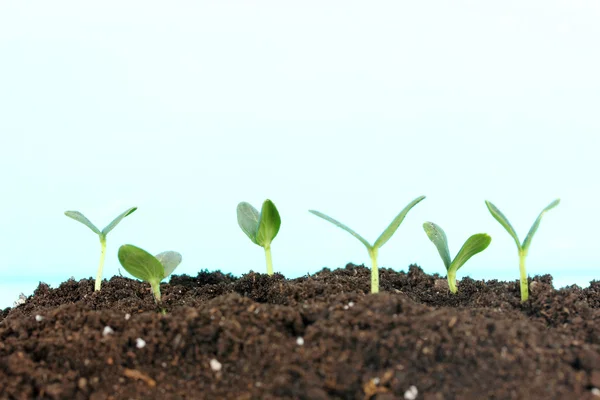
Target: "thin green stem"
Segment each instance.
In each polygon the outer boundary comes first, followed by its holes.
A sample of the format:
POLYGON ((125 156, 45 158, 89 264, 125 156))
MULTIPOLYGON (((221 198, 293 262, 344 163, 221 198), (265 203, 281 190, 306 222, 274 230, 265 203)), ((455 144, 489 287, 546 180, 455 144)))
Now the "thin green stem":
POLYGON ((519 250, 519 256, 520 278, 521 303, 528 300, 528 278, 527 276, 525 262, 527 254, 526 251, 519 250))
POLYGON ((95 284, 95 291, 100 291, 104 264, 106 252, 106 237, 102 235, 100 235, 101 251, 100 259, 95 284))
POLYGON ((448 283, 450 291, 454 294, 458 293, 457 292, 456 281, 456 271, 448 271, 447 276, 448 283))
POLYGON ((156 281, 158 282, 149 282, 151 286, 154 297, 157 304, 160 303, 161 299, 160 285, 160 281, 156 281))
POLYGON ((371 260, 372 265, 371 276, 371 293, 379 293, 379 276, 377 260, 378 252, 378 248, 369 248, 369 253, 371 260))
POLYGON ((267 269, 267 274, 270 276, 274 275, 273 274, 273 268, 272 261, 271 250, 270 245, 266 245, 268 246, 265 246, 265 254, 267 269))

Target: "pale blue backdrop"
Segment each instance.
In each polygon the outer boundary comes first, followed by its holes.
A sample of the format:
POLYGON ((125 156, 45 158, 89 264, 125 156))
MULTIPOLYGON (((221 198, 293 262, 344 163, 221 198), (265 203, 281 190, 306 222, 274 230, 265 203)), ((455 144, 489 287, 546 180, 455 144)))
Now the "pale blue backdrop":
POLYGON ((420 226, 429 219, 446 229, 453 255, 470 234, 487 231, 493 238, 490 248, 460 269, 458 277, 518 279, 516 244, 486 210, 484 199, 492 200, 510 219, 522 238, 541 209, 558 196, 562 204, 547 214, 531 246, 528 274, 553 273, 557 287, 574 283, 584 286, 600 276, 600 256, 597 250, 600 105, 600 4, 596 1, 436 1, 420 2, 386 1, 107 1, 99 2, 57 1, 0 1, 0 250, 0 307, 10 306, 20 291, 30 295, 39 280, 55 285, 66 279, 95 276, 100 243, 90 230, 63 215, 64 210, 80 210, 101 227, 133 204, 140 209, 109 234, 105 278, 118 274, 117 248, 129 242, 155 253, 169 249, 180 251, 185 259, 177 272, 195 275, 201 269, 220 270, 238 275, 252 270, 264 272, 264 253, 238 229, 235 212, 237 202, 248 201, 258 206, 266 197, 273 200, 282 214, 282 228, 272 247, 275 270, 292 277, 370 260, 364 247, 348 234, 307 212, 314 208, 341 220, 372 241, 413 197, 428 196, 410 212, 399 231, 380 251, 380 265, 403 271, 416 262, 428 272, 445 273, 441 260, 420 226))

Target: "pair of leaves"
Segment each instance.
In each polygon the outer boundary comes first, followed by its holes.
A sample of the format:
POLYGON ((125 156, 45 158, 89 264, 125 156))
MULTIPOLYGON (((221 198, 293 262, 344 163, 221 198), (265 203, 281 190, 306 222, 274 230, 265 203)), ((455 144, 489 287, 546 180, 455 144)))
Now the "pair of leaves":
POLYGON ((447 271, 454 273, 460 268, 474 255, 486 249, 491 242, 491 237, 484 233, 476 234, 469 237, 453 260, 451 258, 449 251, 447 237, 444 231, 436 224, 432 222, 424 222, 423 227, 427 235, 436 247, 442 259, 447 271))
POLYGON ((83 224, 93 231, 94 233, 98 234, 101 238, 105 238, 107 234, 117 226, 120 222, 123 219, 132 213, 137 210, 137 207, 132 207, 122 213, 118 216, 109 224, 101 231, 86 217, 82 213, 78 211, 65 211, 65 215, 83 224))
POLYGON ((311 213, 324 219, 346 231, 356 238, 371 252, 372 250, 381 248, 393 235, 399 227, 409 211, 417 204, 425 198, 425 196, 420 196, 407 205, 394 219, 390 224, 372 245, 364 238, 349 227, 334 219, 318 211, 313 210, 309 210, 311 213))
POLYGON ((237 215, 238 223, 243 232, 248 236, 253 243, 265 248, 270 247, 271 242, 275 238, 279 231, 281 223, 281 219, 277 209, 272 201, 268 199, 263 202, 260 214, 253 206, 246 202, 239 203, 237 209, 237 215))
POLYGON ((545 213, 555 207, 560 203, 560 199, 556 199, 542 210, 530 229, 525 239, 521 245, 516 232, 504 214, 492 203, 486 200, 485 202, 488 209, 494 218, 502 225, 515 241, 519 251, 527 254, 533 237, 539 227, 542 218, 545 213))
POLYGON ((118 259, 125 270, 133 276, 143 281, 153 283, 157 283, 161 281, 172 273, 182 261, 182 257, 180 253, 172 251, 166 251, 154 256, 141 248, 127 244, 120 247, 118 253, 118 259))

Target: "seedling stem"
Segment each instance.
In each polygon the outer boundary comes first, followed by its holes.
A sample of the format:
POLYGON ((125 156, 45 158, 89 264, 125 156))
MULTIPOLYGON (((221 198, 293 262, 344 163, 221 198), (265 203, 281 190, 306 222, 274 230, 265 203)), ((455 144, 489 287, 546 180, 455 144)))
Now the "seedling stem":
POLYGON ((371 293, 379 293, 379 277, 377 260, 378 256, 378 248, 369 248, 369 253, 371 260, 372 267, 371 270, 371 293))
POLYGON ((272 260, 271 249, 270 245, 266 245, 268 246, 265 246, 265 254, 267 269, 267 274, 271 276, 274 272, 273 271, 273 265, 272 260))
POLYGON ((519 252, 519 257, 520 279, 520 287, 521 297, 522 301, 528 301, 528 279, 526 269, 526 264, 527 251, 523 249, 519 249, 518 254, 519 252))
POLYGON ((99 291, 101 288, 101 284, 103 272, 103 268, 105 260, 106 250, 106 236, 102 235, 100 235, 101 251, 100 259, 95 284, 95 291, 99 291))

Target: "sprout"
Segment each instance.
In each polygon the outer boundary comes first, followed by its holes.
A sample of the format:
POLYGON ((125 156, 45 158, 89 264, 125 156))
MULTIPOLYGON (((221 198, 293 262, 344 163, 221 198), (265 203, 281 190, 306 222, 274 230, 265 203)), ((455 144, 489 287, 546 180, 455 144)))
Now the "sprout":
POLYGON ((252 242, 264 248, 268 275, 273 275, 273 270, 271 252, 271 242, 276 236, 280 228, 281 222, 280 216, 277 209, 271 200, 268 199, 263 202, 260 214, 253 206, 246 202, 239 203, 237 207, 237 215, 238 223, 243 232, 249 237, 252 242))
POLYGON ((127 244, 120 247, 118 253, 118 259, 125 270, 135 277, 150 284, 156 303, 161 302, 160 282, 171 274, 182 261, 182 257, 180 253, 172 251, 163 252, 155 256, 138 247, 127 244))
POLYGON ((371 281, 371 293, 379 293, 379 277, 377 259, 378 255, 378 251, 393 235, 399 227, 407 214, 413 207, 425 198, 425 196, 420 196, 407 205, 395 218, 385 230, 372 245, 365 239, 357 233, 345 225, 334 219, 318 211, 312 210, 308 211, 328 221, 351 234, 361 242, 367 249, 372 262, 371 281))
POLYGON ((450 291, 457 294, 456 281, 456 271, 460 268, 474 255, 486 249, 489 245, 491 241, 491 237, 484 233, 475 234, 468 238, 454 259, 452 261, 450 256, 446 234, 439 226, 432 222, 424 222, 423 227, 427 235, 436 247, 442 259, 447 270, 447 277, 450 291))
POLYGON ((95 291, 99 291, 101 287, 101 283, 104 263, 106 250, 106 237, 109 232, 116 227, 121 220, 135 211, 138 207, 132 207, 127 210, 114 219, 114 220, 101 231, 79 211, 65 211, 65 215, 83 224, 89 228, 95 233, 98 234, 101 245, 101 255, 95 283, 95 291))
POLYGON ((502 225, 515 241, 518 249, 520 273, 520 281, 521 301, 524 302, 528 300, 528 282, 525 264, 526 259, 532 239, 539 226, 542 217, 546 212, 555 207, 560 203, 560 199, 556 199, 545 208, 541 212, 530 229, 523 243, 521 244, 515 231, 508 220, 500 210, 495 205, 488 201, 485 201, 487 208, 495 219, 502 225))

